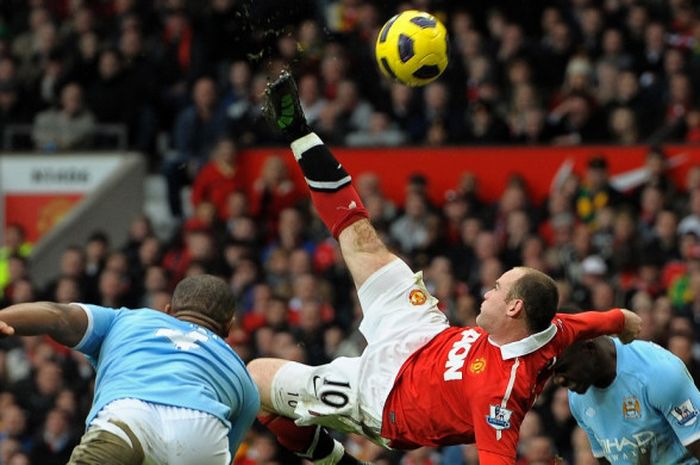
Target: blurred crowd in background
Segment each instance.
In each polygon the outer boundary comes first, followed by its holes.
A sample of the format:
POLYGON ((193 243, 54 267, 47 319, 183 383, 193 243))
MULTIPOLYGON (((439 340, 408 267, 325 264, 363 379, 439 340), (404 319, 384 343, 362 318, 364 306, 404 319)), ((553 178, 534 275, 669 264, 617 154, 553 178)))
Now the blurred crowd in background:
MULTIPOLYGON (((700 77, 700 25, 695 1, 572 0, 555 2, 469 1, 366 2, 362 0, 277 2, 150 0, 5 0, 0 3, 0 132, 13 148, 49 151, 110 148, 111 139, 98 131, 101 124, 123 124, 128 130, 128 147, 148 154, 152 171, 165 174, 171 189, 170 208, 181 224, 172 238, 157 237, 147 216, 133 219, 127 245, 111 244, 105 231, 95 231, 87 242, 66 249, 50 284, 38 287, 27 270, 30 249, 19 226, 7 227, 0 255, 0 306, 41 299, 163 309, 176 282, 185 276, 206 272, 227 278, 238 297, 239 323, 228 340, 244 360, 271 355, 318 365, 338 356, 357 356, 365 344, 357 328, 361 316, 353 286, 337 247, 311 209, 305 192, 297 191, 281 158, 270 157, 247 195, 234 173, 240 147, 282 144, 259 118, 260 95, 268 78, 287 65, 294 70, 309 123, 327 141, 335 145, 582 144, 597 142, 648 145, 646 182, 630 192, 618 192, 609 184, 607 159, 591 156, 584 173, 561 181, 542 204, 533 202, 523 179, 513 175, 494 204, 482 200, 478 179, 468 172, 438 203, 428 198, 428 179, 419 173, 407 179, 404 200, 396 205, 383 194, 380 174, 365 174, 354 179, 372 220, 389 245, 415 269, 423 269, 428 287, 454 325, 473 325, 483 295, 503 271, 520 264, 546 271, 558 281, 563 311, 627 306, 644 317, 643 339, 656 341, 682 358, 695 380, 700 380, 700 167, 691 168, 684 183, 673 182, 665 172, 666 156, 658 142, 700 142, 700 109, 695 98, 700 77), (424 88, 413 89, 381 80, 371 54, 378 29, 391 14, 408 7, 431 11, 443 19, 451 35, 451 64, 444 77, 424 88), (192 216, 183 212, 181 189, 191 183, 192 216), (7 127, 24 123, 30 128, 24 137, 8 138, 7 127)), ((63 465, 81 433, 91 394, 93 371, 85 359, 43 338, 11 338, 0 341, 0 465, 63 465)), ((565 390, 551 387, 522 424, 519 465, 549 464, 556 454, 570 465, 595 465, 586 438, 569 413, 565 390)), ((347 437, 347 447, 354 455, 377 464, 426 465, 474 465, 477 456, 471 445, 400 453, 383 451, 361 438, 347 437)), ((299 464, 265 432, 254 427, 236 459, 236 465, 299 464)))

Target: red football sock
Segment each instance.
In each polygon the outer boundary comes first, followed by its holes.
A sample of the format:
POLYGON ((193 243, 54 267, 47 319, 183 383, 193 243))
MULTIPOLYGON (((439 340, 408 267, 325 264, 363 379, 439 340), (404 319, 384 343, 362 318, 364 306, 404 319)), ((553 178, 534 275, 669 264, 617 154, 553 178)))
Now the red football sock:
POLYGON ((350 184, 335 192, 310 191, 313 203, 321 219, 336 239, 344 229, 360 219, 368 218, 368 214, 359 196, 354 187, 350 184))
POLYGON ((358 194, 352 184, 350 176, 314 132, 298 139, 290 145, 296 159, 299 164, 311 192, 312 200, 322 220, 335 238, 347 227, 358 220, 364 218, 368 218, 368 214, 358 194))
POLYGON ((258 420, 272 432, 276 437, 279 443, 287 449, 300 455, 307 456, 313 460, 325 457, 333 450, 333 441, 328 432, 318 426, 297 426, 292 419, 274 414, 269 415, 259 415, 258 420))

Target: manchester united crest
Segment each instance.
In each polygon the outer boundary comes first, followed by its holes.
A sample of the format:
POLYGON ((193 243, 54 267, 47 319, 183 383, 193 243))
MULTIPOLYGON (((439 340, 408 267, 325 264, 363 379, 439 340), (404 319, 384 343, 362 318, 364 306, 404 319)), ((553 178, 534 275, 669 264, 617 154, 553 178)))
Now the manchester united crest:
POLYGON ((480 357, 476 359, 470 364, 469 369, 472 374, 478 374, 482 373, 485 369, 486 365, 486 361, 485 359, 480 357))
POLYGON ((422 305, 427 301, 427 295, 423 290, 419 289, 413 289, 409 294, 408 298, 410 303, 415 306, 422 305))

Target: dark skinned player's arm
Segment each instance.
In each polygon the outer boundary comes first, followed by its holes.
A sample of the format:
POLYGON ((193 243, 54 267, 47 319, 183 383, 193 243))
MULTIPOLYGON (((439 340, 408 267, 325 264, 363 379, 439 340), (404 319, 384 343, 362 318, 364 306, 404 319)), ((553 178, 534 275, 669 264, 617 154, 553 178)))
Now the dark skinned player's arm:
POLYGON ((23 303, 10 306, 0 311, 0 337, 5 337, 13 335, 27 336, 38 335, 47 335, 65 346, 72 347, 78 344, 84 336, 88 326, 88 317, 85 311, 79 305, 71 304, 61 304, 50 302, 35 302, 33 303, 23 303))

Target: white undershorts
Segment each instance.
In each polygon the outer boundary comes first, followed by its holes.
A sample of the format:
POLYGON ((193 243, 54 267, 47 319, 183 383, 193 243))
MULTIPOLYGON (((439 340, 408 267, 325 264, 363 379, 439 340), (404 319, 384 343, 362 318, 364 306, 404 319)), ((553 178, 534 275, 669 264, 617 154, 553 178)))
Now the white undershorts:
POLYGON ((140 401, 135 399, 120 399, 107 404, 92 421, 87 430, 101 429, 111 432, 131 444, 131 441, 124 431, 109 420, 118 420, 129 426, 141 444, 145 456, 144 465, 229 465, 231 461, 228 436, 229 430, 219 418, 201 411, 140 401))
POLYGON ((379 443, 385 443, 380 437, 383 408, 400 369, 410 356, 449 326, 447 318, 437 307, 437 299, 430 295, 423 283, 422 272, 414 273, 402 260, 396 259, 371 275, 357 292, 364 315, 359 329, 369 343, 360 357, 341 357, 328 364, 315 367, 293 362, 283 365, 272 381, 272 402, 277 412, 295 419, 298 425, 319 424, 339 431, 361 434, 379 443))

